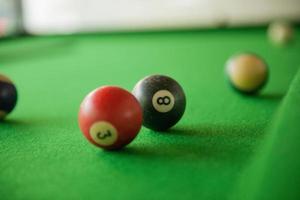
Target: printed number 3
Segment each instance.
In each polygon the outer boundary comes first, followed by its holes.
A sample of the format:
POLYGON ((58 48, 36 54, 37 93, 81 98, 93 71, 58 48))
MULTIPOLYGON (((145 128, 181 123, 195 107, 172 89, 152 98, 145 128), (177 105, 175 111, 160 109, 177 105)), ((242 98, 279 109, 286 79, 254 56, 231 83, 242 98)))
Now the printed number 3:
POLYGON ((101 139, 102 140, 106 138, 107 137, 113 136, 112 135, 111 133, 108 129, 105 134, 105 131, 104 133, 102 132, 98 132, 97 134, 97 138, 101 139))

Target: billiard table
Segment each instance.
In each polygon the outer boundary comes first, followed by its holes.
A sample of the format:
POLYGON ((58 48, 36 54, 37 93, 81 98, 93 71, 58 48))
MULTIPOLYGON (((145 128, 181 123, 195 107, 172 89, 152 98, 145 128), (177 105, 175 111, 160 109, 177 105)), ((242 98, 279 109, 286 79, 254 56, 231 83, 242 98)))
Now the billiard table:
POLYGON ((168 199, 300 199, 300 155, 300 72, 297 72, 300 65, 300 26, 295 31, 296 39, 290 44, 283 47, 277 47, 271 44, 266 36, 266 27, 204 30, 153 32, 81 34, 56 36, 26 36, 15 38, 10 38, 0 41, 0 72, 12 78, 18 90, 18 102, 15 109, 0 125, 0 199, 45 200, 78 199, 168 199), (85 139, 78 126, 78 114, 80 102, 91 90, 104 85, 116 85, 131 91, 136 82, 145 76, 151 74, 162 74, 170 76, 177 80, 185 90, 187 101, 186 113, 176 126, 165 132, 155 132, 143 127, 135 140, 121 151, 106 151, 95 147, 85 139), (253 52, 265 59, 269 66, 270 76, 265 88, 255 96, 242 95, 233 90, 228 83, 224 71, 225 62, 231 55, 242 51, 253 52))

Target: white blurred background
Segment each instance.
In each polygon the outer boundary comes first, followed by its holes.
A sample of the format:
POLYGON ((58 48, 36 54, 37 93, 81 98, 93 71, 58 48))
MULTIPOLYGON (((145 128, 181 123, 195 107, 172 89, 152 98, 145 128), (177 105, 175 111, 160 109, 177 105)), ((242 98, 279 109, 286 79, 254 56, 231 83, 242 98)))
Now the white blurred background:
POLYGON ((278 19, 290 20, 300 22, 300 0, 22 0, 0 0, 0 25, 1 23, 1 15, 9 16, 14 20, 21 20, 24 28, 27 32, 35 34, 50 34, 79 32, 120 31, 154 30, 189 28, 210 28, 224 26, 252 26, 265 24, 278 19), (10 8, 16 6, 16 14, 8 14, 10 8), (18 7, 22 4, 22 13, 18 7))

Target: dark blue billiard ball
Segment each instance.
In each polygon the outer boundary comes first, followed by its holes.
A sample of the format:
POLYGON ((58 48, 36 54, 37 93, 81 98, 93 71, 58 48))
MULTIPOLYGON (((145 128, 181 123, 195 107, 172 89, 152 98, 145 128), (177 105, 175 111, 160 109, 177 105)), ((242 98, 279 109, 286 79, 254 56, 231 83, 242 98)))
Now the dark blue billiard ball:
POLYGON ((14 108, 17 102, 17 91, 15 86, 9 78, 5 76, 0 74, 0 120, 4 119, 6 115, 10 113, 14 108))

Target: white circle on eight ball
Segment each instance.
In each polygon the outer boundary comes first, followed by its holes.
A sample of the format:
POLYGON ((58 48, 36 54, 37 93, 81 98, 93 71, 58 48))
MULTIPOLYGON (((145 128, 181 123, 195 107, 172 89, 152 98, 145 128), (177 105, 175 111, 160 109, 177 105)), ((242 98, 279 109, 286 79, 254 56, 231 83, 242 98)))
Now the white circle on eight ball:
POLYGON ((107 146, 111 145, 117 140, 118 134, 118 133, 115 127, 110 123, 106 121, 98 121, 100 122, 96 122, 91 126, 90 131, 91 138, 98 144, 103 146, 107 146))
POLYGON ((153 95, 152 102, 153 107, 159 112, 164 113, 169 112, 173 108, 175 103, 175 99, 173 95, 170 91, 166 90, 159 90, 153 95))

